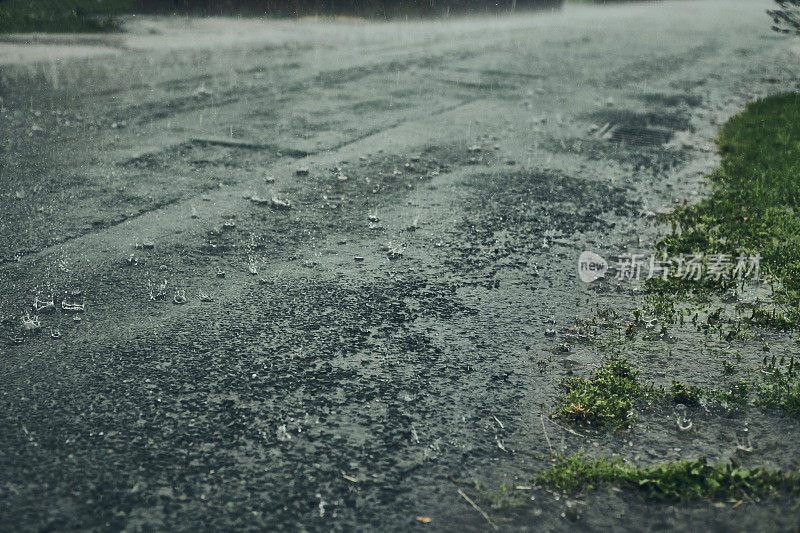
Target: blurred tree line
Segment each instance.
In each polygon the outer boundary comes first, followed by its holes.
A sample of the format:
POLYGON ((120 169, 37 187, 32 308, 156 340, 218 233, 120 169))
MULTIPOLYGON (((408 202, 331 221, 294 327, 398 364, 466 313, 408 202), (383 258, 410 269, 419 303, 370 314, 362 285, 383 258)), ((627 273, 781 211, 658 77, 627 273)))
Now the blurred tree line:
POLYGON ((554 7, 562 5, 563 0, 134 0, 134 9, 145 12, 172 12, 193 13, 203 15, 228 14, 327 15, 348 15, 370 17, 377 17, 437 15, 451 13, 480 12, 497 12, 521 9, 554 7))
POLYGON ((776 0, 779 9, 767 11, 773 19, 774 23, 772 29, 780 33, 795 34, 800 34, 800 0, 776 0))
POLYGON ((372 18, 384 18, 446 15, 452 13, 506 12, 534 8, 549 8, 562 5, 563 0, 0 0, 0 33, 23 32, 77 32, 115 30, 119 28, 117 14, 129 12, 156 13, 182 13, 200 15, 214 15, 227 14, 291 16, 320 15, 345 15, 372 18))
POLYGON ((128 11, 133 7, 133 0, 0 0, 0 33, 15 32, 75 32, 105 30, 117 28, 116 13, 128 11))

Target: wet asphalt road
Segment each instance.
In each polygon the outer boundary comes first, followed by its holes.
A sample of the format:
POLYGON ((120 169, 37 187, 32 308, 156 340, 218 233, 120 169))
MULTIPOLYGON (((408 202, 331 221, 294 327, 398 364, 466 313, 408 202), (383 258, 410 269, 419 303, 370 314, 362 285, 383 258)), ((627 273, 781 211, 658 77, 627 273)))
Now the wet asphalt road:
MULTIPOLYGON (((456 492, 471 481, 523 483, 551 448, 572 453, 583 447, 645 463, 698 455, 725 459, 724 420, 688 442, 669 432, 656 412, 631 434, 578 437, 541 418, 563 376, 588 372, 601 358, 596 348, 576 346, 566 355, 556 349, 573 320, 605 307, 626 309, 635 296, 628 286, 588 288, 576 278, 576 257, 586 248, 610 255, 644 247, 664 230, 653 223, 653 213, 702 193, 702 173, 716 165, 709 141, 718 125, 752 98, 797 87, 798 44, 770 33, 765 2, 687 1, 607 7, 569 6, 559 13, 396 24, 130 19, 128 35, 69 41, 99 53, 62 60, 25 61, 0 67, 0 207, 0 531, 127 530, 482 530, 489 526, 456 492), (85 304, 85 312, 41 311, 39 328, 25 329, 21 319, 35 297, 85 304)), ((500 528, 558 530, 796 529, 799 517, 794 503, 771 502, 750 506, 746 514, 701 503, 687 506, 649 505, 631 496, 603 492, 574 501, 537 490, 528 509, 494 517, 500 528)), ((760 461, 783 467, 796 466, 796 422, 779 421, 760 461)), ((650 360, 646 373, 713 381, 688 345, 681 357, 650 360)))

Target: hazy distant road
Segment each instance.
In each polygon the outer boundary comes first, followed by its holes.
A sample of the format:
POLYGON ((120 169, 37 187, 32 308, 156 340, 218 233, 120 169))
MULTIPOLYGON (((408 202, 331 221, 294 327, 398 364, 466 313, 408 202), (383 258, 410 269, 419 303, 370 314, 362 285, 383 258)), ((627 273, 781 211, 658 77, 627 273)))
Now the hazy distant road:
MULTIPOLYGON (((488 524, 456 493, 474 480, 524 485, 548 452, 586 449, 645 463, 701 455, 726 458, 725 420, 703 419, 695 439, 682 438, 664 417, 652 415, 630 434, 577 437, 540 418, 565 375, 584 375, 600 360, 596 347, 568 341, 569 325, 601 308, 631 306, 631 287, 606 283, 587 288, 575 276, 577 255, 586 248, 607 255, 644 248, 659 235, 653 214, 701 193, 702 175, 716 164, 710 140, 719 124, 755 97, 798 87, 799 44, 770 33, 766 2, 722 0, 569 7, 560 12, 426 22, 381 23, 130 18, 128 35, 40 39, 22 48, 17 37, 0 43, 0 309, 0 530, 292 530, 483 530, 488 524), (35 298, 85 305, 85 312, 39 311, 40 327, 24 328, 22 318, 35 298)), ((705 504, 673 507, 602 491, 574 501, 534 489, 535 501, 500 526, 509 529, 785 529, 797 523, 797 510, 771 501, 738 514, 705 504)), ((697 350, 675 345, 669 357, 642 366, 648 379, 682 376, 707 384, 697 350)), ((757 462, 796 468, 798 424, 788 419, 757 462)))

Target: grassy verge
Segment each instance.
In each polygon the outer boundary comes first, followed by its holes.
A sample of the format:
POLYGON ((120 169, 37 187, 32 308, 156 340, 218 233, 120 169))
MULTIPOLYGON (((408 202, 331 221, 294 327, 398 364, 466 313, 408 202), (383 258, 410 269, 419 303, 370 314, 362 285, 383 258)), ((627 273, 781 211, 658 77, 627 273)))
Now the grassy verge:
MULTIPOLYGON (((736 263, 739 257, 761 255, 759 277, 773 284, 775 301, 781 310, 752 317, 760 325, 796 330, 800 324, 800 94, 793 93, 769 97, 752 103, 725 124, 716 139, 722 158, 720 167, 709 176, 713 187, 710 197, 695 205, 680 207, 665 218, 673 226, 673 232, 657 244, 657 249, 670 257, 701 256, 706 266, 720 258, 736 263)), ((655 293, 685 299, 707 292, 735 291, 738 281, 733 275, 705 276, 700 279, 688 279, 673 275, 666 280, 652 279, 650 287, 655 293)))
MULTIPOLYGON (((657 249, 670 258, 686 256, 702 257, 708 273, 709 257, 724 257, 736 264, 735 258, 760 255, 759 275, 773 284, 775 301, 782 309, 769 311, 753 308, 750 324, 787 330, 800 327, 800 93, 774 96, 752 103, 725 124, 716 139, 722 154, 721 166, 710 176, 713 186, 711 196, 695 205, 679 208, 667 217, 674 231, 657 244, 657 249)), ((675 381, 668 390, 656 390, 653 385, 639 383, 638 372, 623 359, 604 364, 588 378, 572 378, 561 382, 562 394, 551 414, 555 417, 592 426, 597 429, 613 429, 633 422, 632 410, 636 403, 646 400, 669 400, 687 405, 714 404, 730 407, 750 404, 794 414, 800 413, 800 381, 793 355, 789 361, 782 357, 765 358, 761 368, 752 370, 753 379, 740 381, 727 391, 705 389, 675 381)), ((668 323, 684 322, 684 313, 675 304, 680 301, 708 302, 710 293, 735 293, 741 280, 732 275, 682 276, 674 266, 669 277, 651 279, 647 308, 668 323)), ((721 306, 699 322, 697 312, 690 320, 705 333, 717 332, 728 341, 746 336, 737 322, 734 328, 724 318, 721 306)), ((632 338, 643 321, 642 312, 637 309, 625 335, 632 338)), ((727 360, 723 365, 724 373, 734 373, 737 369, 727 360)))
POLYGON ((113 30, 118 28, 116 13, 132 9, 132 0, 0 0, 0 33, 39 32, 79 32, 113 30))
POLYGON ((800 490, 800 472, 788 473, 757 468, 751 469, 740 468, 734 463, 710 465, 703 459, 692 461, 683 460, 642 468, 623 463, 620 459, 587 459, 582 453, 566 457, 558 457, 554 466, 533 476, 532 481, 537 484, 566 493, 575 494, 601 486, 610 485, 637 491, 647 498, 658 500, 686 500, 757 499, 761 497, 780 494, 797 494, 800 490))
MULTIPOLYGON (((718 336, 718 341, 757 341, 765 352, 771 351, 766 339, 748 331, 748 325, 785 330, 800 330, 800 94, 782 94, 754 102, 726 123, 716 139, 722 155, 721 166, 709 176, 713 187, 710 197, 695 205, 681 207, 665 218, 674 230, 655 246, 667 258, 698 257, 705 275, 682 275, 674 264, 667 277, 650 279, 645 308, 633 311, 633 321, 617 322, 622 316, 611 310, 599 311, 588 339, 596 339, 598 327, 607 326, 617 329, 616 339, 634 342, 638 331, 643 339, 669 338, 669 324, 690 322, 702 334, 718 336), (757 299, 751 306, 752 316, 727 317, 725 308, 707 309, 715 300, 712 295, 724 295, 723 302, 734 303, 742 282, 731 270, 713 269, 726 261, 732 267, 752 256, 759 256, 759 279, 768 281, 773 289, 771 309, 765 309, 757 299)), ((748 370, 747 376, 718 390, 674 381, 666 388, 641 380, 638 371, 624 357, 626 349, 618 349, 589 376, 562 380, 560 393, 550 414, 554 418, 600 430, 611 430, 634 425, 636 408, 658 402, 729 408, 756 406, 793 415, 800 415, 800 379, 794 355, 767 355, 760 366, 748 370)), ((533 483, 573 495, 600 486, 617 486, 656 500, 752 500, 776 494, 800 494, 800 472, 779 472, 760 468, 744 469, 733 463, 710 465, 704 460, 671 462, 645 468, 623 463, 618 459, 589 459, 582 454, 556 457, 553 466, 534 475, 533 483)), ((527 492, 502 486, 495 493, 482 493, 493 509, 525 504, 527 492)), ((722 361, 722 374, 736 374, 738 367, 727 359, 722 361)))
POLYGON ((761 367, 751 371, 752 380, 741 380, 725 391, 689 385, 673 380, 670 388, 658 387, 651 382, 641 382, 639 372, 625 359, 612 358, 597 368, 589 378, 580 377, 564 379, 560 384, 563 393, 557 398, 551 417, 599 430, 612 430, 633 425, 637 421, 634 412, 635 407, 660 402, 680 403, 688 406, 706 405, 733 408, 749 405, 755 405, 770 410, 777 410, 793 415, 800 414, 800 378, 793 355, 788 361, 783 357, 765 358, 761 367))
MULTIPOLYGON (((693 406, 703 403, 728 407, 750 404, 749 393, 752 388, 750 381, 741 381, 726 392, 689 385, 673 380, 670 388, 658 387, 651 382, 643 382, 639 377, 639 371, 630 364, 627 359, 612 357, 609 361, 601 365, 587 378, 581 377, 564 379, 560 384, 563 393, 557 398, 551 417, 599 430, 610 430, 633 426, 637 420, 633 410, 638 406, 652 405, 657 402, 670 402, 693 406)), ((768 407, 793 411, 800 400, 800 383, 792 368, 788 373, 781 370, 774 360, 764 379, 758 382, 756 402, 768 407)))

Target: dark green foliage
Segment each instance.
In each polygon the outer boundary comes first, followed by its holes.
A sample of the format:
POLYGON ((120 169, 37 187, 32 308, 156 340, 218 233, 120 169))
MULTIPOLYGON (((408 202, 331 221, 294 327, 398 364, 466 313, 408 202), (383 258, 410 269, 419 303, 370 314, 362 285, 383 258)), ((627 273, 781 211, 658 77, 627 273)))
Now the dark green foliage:
POLYGON ((774 24, 772 27, 773 30, 781 33, 788 33, 800 34, 800 1, 796 0, 775 0, 780 9, 774 10, 768 10, 767 13, 772 17, 774 24))
POLYGON ((135 7, 146 12, 177 12, 203 16, 216 15, 252 15, 256 16, 271 15, 296 16, 317 15, 341 15, 374 18, 400 18, 463 13, 500 13, 514 10, 541 9, 559 7, 564 0, 440 0, 436 1, 426 0, 197 0, 193 1, 179 0, 137 0, 135 7))
POLYGON ((679 381, 673 379, 671 388, 670 390, 672 399, 676 403, 681 403, 690 406, 699 405, 701 400, 705 394, 705 391, 700 387, 693 385, 684 385, 679 381))
POLYGON ((73 32, 96 31, 114 29, 118 27, 116 14, 131 9, 133 0, 0 0, 0 33, 19 32, 73 32))

